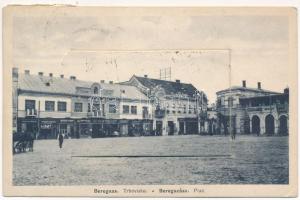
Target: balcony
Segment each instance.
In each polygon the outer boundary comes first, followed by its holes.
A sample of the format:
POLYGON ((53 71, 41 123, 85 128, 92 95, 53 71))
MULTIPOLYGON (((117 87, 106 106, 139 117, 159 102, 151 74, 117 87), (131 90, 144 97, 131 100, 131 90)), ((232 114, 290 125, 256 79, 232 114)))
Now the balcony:
POLYGON ((156 111, 155 109, 155 118, 161 118, 165 117, 166 111, 161 109, 157 109, 156 111))
POLYGON ((277 112, 282 113, 288 113, 289 111, 289 105, 287 104, 278 104, 277 106, 276 104, 277 110, 277 112))
POLYGON ((26 109, 26 116, 29 117, 36 117, 37 115, 37 110, 35 109, 26 109))
POLYGON ((89 112, 87 113, 87 117, 92 118, 104 118, 105 117, 103 113, 100 111, 92 111, 94 112, 89 112))

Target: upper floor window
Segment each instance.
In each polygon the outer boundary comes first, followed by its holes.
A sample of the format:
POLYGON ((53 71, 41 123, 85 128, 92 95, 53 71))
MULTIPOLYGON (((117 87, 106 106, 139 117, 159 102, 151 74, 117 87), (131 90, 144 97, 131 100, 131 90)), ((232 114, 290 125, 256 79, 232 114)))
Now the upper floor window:
POLYGON ((25 110, 31 109, 35 109, 35 100, 25 100, 25 110))
POLYGON ((229 97, 228 100, 228 106, 231 107, 233 106, 233 100, 235 100, 231 97, 229 97))
POLYGON ((116 113, 116 105, 114 104, 109 104, 109 113, 116 113))
POLYGON ((58 111, 66 112, 66 107, 67 103, 65 102, 63 102, 59 101, 57 105, 58 110, 57 108, 58 111))
POLYGON ((131 114, 137 114, 137 106, 131 106, 131 114))
POLYGON ((129 106, 127 105, 123 105, 123 114, 129 114, 129 106))
POLYGON ((45 101, 45 111, 54 111, 55 109, 55 102, 53 101, 45 101))
POLYGON ((75 103, 75 106, 74 111, 77 112, 82 112, 83 108, 82 110, 82 105, 84 104, 80 103, 75 103))

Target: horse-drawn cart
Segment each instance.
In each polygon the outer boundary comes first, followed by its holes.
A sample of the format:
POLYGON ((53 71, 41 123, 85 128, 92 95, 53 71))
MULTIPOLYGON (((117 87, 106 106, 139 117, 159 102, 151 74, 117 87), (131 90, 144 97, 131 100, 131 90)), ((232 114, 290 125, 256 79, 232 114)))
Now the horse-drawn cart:
POLYGON ((13 133, 13 154, 18 153, 30 151, 32 152, 33 150, 34 137, 33 136, 31 133, 13 133))

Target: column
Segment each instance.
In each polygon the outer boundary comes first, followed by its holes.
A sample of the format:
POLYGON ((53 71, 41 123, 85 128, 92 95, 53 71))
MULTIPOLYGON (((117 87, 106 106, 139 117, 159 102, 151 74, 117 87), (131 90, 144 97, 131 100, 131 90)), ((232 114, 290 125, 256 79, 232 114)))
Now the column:
POLYGON ((263 135, 265 134, 265 118, 263 116, 259 116, 260 120, 260 134, 263 135))
POLYGON ((274 127, 275 125, 274 129, 275 127, 274 131, 274 135, 279 135, 279 130, 280 122, 278 118, 274 119, 274 127))
POLYGON ((185 136, 186 132, 186 121, 184 121, 184 131, 183 133, 185 136))

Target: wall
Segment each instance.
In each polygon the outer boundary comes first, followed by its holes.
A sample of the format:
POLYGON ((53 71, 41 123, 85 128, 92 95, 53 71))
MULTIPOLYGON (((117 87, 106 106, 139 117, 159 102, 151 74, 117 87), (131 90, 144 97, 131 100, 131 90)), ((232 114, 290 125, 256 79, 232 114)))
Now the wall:
POLYGON ((20 94, 18 98, 18 117, 24 117, 26 116, 25 105, 25 100, 35 100, 35 109, 38 111, 36 112, 40 111, 40 117, 43 118, 49 117, 56 118, 60 118, 71 117, 71 98, 69 97, 62 96, 46 95, 31 93, 33 94, 20 94), (55 103, 55 111, 45 111, 45 101, 54 101, 55 103), (57 102, 60 101, 66 102, 66 112, 63 112, 57 111, 57 102), (40 101, 40 105, 39 107, 39 103, 40 101))

